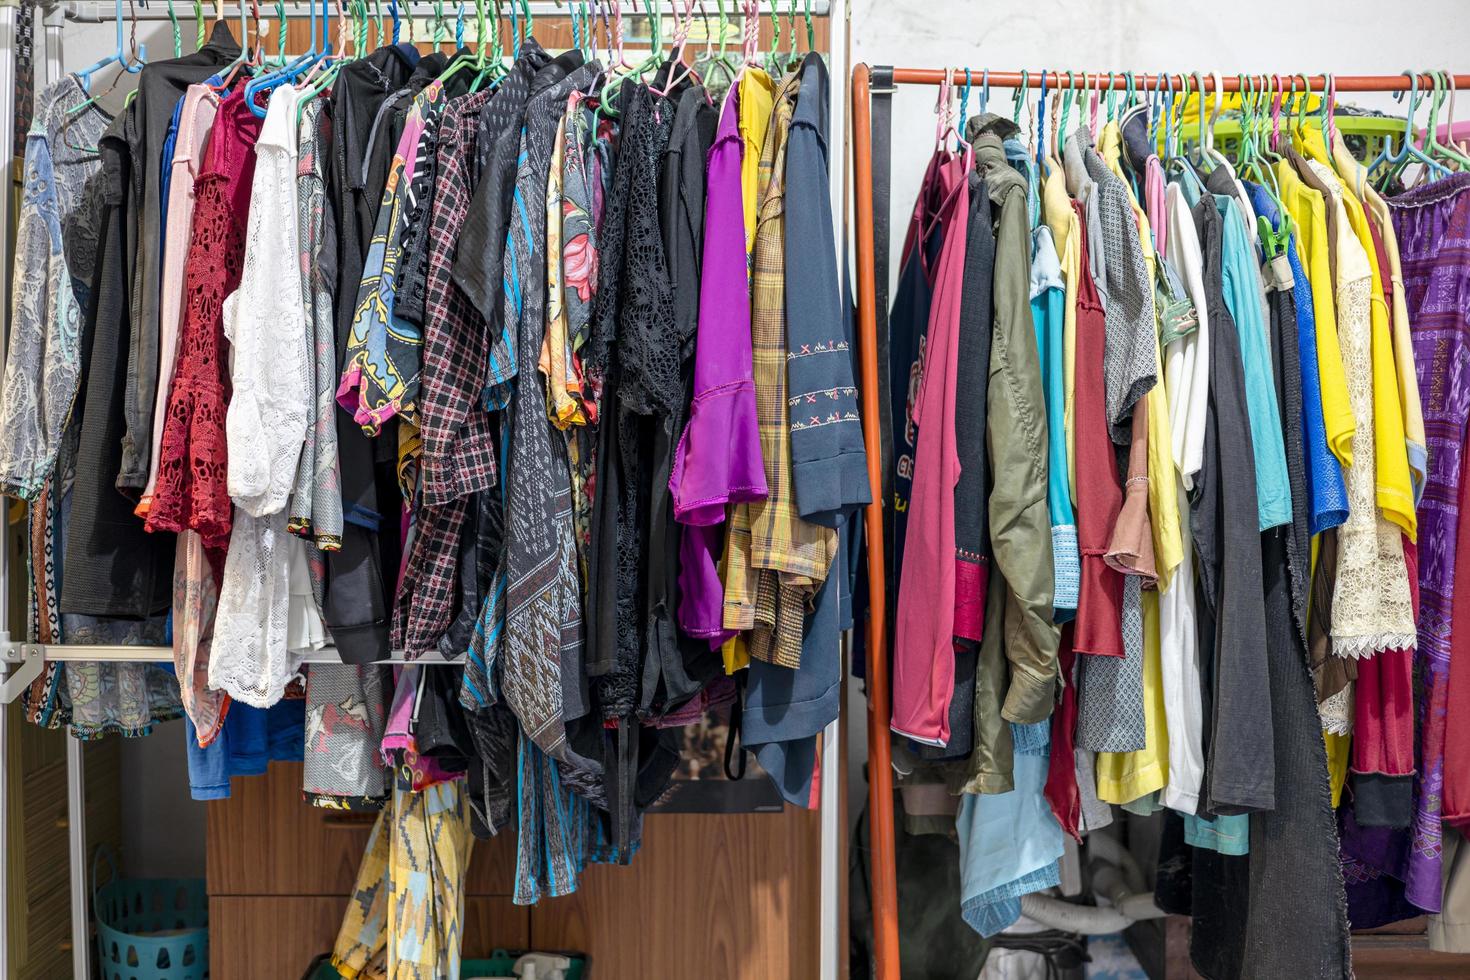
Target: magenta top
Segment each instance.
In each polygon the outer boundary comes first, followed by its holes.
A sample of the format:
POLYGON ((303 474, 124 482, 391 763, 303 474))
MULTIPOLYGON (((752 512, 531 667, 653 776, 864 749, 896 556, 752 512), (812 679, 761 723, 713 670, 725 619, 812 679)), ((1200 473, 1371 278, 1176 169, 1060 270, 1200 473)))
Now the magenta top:
POLYGON ((768 493, 759 438, 753 370, 750 303, 741 178, 743 143, 739 129, 738 90, 733 87, 725 100, 715 140, 708 154, 704 249, 690 419, 679 441, 669 483, 676 520, 686 526, 681 548, 679 621, 687 633, 715 641, 726 635, 722 626, 723 589, 714 557, 724 536, 715 529, 725 521, 727 504, 764 500, 768 493))
POLYGON ((892 730, 925 744, 946 745, 950 738, 948 712, 954 684, 955 540, 954 492, 960 473, 955 424, 960 309, 969 212, 968 163, 959 156, 951 156, 938 168, 945 235, 935 274, 922 379, 910 416, 918 432, 894 634, 892 730))

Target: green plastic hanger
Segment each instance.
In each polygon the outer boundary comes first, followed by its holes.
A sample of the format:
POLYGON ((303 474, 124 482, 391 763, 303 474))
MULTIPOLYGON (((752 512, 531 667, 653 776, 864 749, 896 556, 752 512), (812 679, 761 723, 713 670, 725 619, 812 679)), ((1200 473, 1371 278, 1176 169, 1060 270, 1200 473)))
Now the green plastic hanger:
POLYGON ((1066 72, 1067 78, 1067 92, 1061 96, 1061 100, 1058 133, 1054 141, 1059 157, 1063 149, 1065 141, 1069 135, 1068 125, 1070 117, 1075 82, 1074 73, 1069 68, 1066 72))
POLYGON ((167 0, 167 12, 171 27, 174 56, 176 59, 182 56, 182 38, 180 25, 174 4, 174 0, 167 0))
POLYGON ((739 67, 728 53, 728 34, 729 22, 724 0, 717 0, 718 18, 717 28, 719 39, 718 50, 714 49, 713 38, 708 28, 709 13, 705 9, 707 47, 704 56, 695 63, 702 65, 702 73, 707 80, 711 78, 713 72, 717 70, 724 75, 728 87, 733 85, 739 73, 739 67))
MULTIPOLYGON (((1029 86, 1029 72, 1023 69, 1021 73, 1022 77, 1020 85, 1013 92, 1013 123, 1019 128, 1021 107, 1025 101, 1029 86)), ((1045 72, 1043 72, 1043 83, 1045 78, 1045 72)))

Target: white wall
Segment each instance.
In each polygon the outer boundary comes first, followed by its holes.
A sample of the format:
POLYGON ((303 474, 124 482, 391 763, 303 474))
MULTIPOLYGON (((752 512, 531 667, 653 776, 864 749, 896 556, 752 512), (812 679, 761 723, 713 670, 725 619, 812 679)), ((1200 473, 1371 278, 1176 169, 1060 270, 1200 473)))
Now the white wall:
MULTIPOLYGON (((1412 67, 1470 71, 1470 0, 851 0, 853 63, 942 68, 948 66, 1007 71, 1043 69, 1154 72, 1398 73, 1412 67)), ((899 247, 934 137, 934 87, 900 88, 894 99, 892 226, 894 249, 899 247)), ((1392 111, 1395 104, 1388 96, 1342 95, 1340 100, 1392 111)), ((990 108, 1010 115, 1011 92, 992 88, 990 108)), ((1466 95, 1459 115, 1470 116, 1470 95, 1466 95)), ((972 105, 979 106, 977 75, 972 105)))

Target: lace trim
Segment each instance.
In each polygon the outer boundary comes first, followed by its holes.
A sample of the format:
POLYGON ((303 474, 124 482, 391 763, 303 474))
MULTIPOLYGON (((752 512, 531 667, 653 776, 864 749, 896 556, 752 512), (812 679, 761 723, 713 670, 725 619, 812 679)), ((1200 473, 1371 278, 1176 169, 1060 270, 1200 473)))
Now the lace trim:
POLYGON ((1331 633, 1335 655, 1361 658, 1379 650, 1414 646, 1416 627, 1399 529, 1384 518, 1377 507, 1369 278, 1357 278, 1338 289, 1339 336, 1349 397, 1356 424, 1353 463, 1343 472, 1349 507, 1349 517, 1339 529, 1339 561, 1333 599, 1331 633))
POLYGON ((1324 733, 1349 737, 1353 731, 1352 719, 1353 711, 1353 684, 1348 684, 1341 690, 1318 705, 1319 719, 1324 733))

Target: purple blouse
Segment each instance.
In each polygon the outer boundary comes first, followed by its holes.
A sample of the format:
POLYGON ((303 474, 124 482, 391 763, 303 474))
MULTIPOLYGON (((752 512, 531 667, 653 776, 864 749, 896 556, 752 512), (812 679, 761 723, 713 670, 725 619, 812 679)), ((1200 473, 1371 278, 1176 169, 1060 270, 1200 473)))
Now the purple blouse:
POLYGON ((686 525, 681 545, 679 622, 689 635, 717 641, 729 636, 723 629, 723 590, 715 557, 724 534, 717 529, 725 521, 727 504, 764 500, 768 492, 760 446, 754 385, 749 291, 741 178, 743 144, 739 128, 738 89, 732 88, 726 99, 714 141, 708 156, 704 251, 690 419, 678 445, 669 484, 676 520, 686 525))

